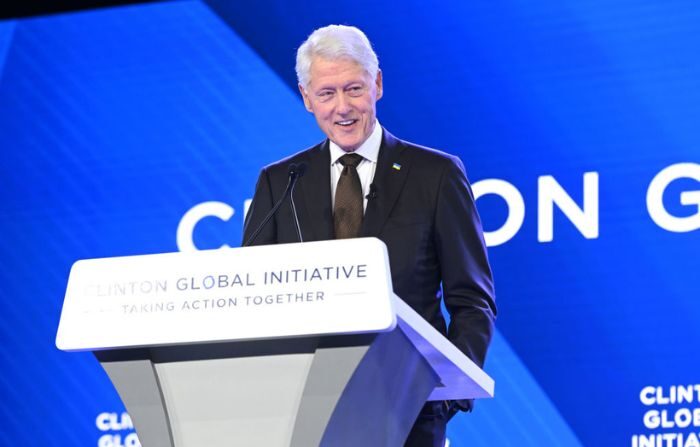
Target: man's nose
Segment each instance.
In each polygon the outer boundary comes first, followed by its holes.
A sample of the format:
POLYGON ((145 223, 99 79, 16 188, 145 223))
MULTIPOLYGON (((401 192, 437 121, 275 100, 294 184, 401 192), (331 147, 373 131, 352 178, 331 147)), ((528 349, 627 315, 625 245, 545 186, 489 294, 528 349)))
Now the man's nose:
POLYGON ((337 113, 343 115, 349 113, 351 110, 351 106, 350 99, 343 92, 337 96, 337 100, 336 109, 337 113))

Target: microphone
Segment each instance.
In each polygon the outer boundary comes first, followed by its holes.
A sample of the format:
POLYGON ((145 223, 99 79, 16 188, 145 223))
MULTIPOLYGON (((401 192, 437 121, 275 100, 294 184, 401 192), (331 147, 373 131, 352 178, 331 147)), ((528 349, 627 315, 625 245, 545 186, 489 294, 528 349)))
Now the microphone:
POLYGON ((377 189, 375 183, 371 183, 369 187, 369 193, 364 197, 369 200, 374 199, 376 199, 377 195, 377 189))
POLYGON ((294 177, 294 181, 291 186, 290 191, 290 201, 294 219, 295 227, 298 237, 299 242, 303 242, 301 231, 294 199, 294 189, 297 180, 303 176, 306 170, 307 165, 303 162, 296 164, 292 163, 289 167, 288 173, 290 178, 294 177))
MULTIPOLYGON (((299 178, 305 173, 306 167, 306 163, 291 163, 288 168, 288 181, 282 196, 265 217, 261 223, 242 246, 245 247, 251 245, 259 235, 262 230, 276 213, 286 198, 293 193, 294 186, 299 178)), ((301 233, 295 206, 292 196, 292 210, 294 215, 297 234, 302 243, 301 233)))
POLYGON ((289 165, 288 170, 288 175, 292 176, 293 175, 297 177, 298 178, 302 177, 305 173, 306 171, 307 165, 304 161, 299 163, 293 163, 289 165))

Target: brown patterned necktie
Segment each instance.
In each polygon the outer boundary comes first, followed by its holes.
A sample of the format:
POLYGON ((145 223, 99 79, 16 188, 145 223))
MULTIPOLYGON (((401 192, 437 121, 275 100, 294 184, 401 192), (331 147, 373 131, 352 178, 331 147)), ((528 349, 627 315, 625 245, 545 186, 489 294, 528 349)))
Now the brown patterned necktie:
POLYGON ((364 158, 360 155, 352 153, 341 156, 339 162, 344 166, 337 184, 335 196, 334 221, 335 235, 336 239, 340 239, 351 238, 359 236, 363 218, 363 203, 362 188, 359 176, 356 168, 364 158))

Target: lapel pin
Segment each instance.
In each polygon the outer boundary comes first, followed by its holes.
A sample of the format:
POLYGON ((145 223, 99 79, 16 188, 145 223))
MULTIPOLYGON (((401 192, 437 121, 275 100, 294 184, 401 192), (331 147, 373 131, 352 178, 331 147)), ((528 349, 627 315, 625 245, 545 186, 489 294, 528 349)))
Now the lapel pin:
POLYGON ((398 171, 401 169, 401 165, 397 163, 393 163, 392 168, 398 171))

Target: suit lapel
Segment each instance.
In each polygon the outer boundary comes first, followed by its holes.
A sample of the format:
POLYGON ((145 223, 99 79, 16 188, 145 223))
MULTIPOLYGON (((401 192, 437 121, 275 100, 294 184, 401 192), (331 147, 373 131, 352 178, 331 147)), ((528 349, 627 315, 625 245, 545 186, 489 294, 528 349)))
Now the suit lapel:
POLYGON ((405 183, 410 166, 410 154, 404 148, 400 141, 383 128, 382 141, 378 156, 377 166, 373 182, 376 190, 376 197, 368 201, 362 228, 361 235, 365 237, 378 237, 405 183))
POLYGON ((333 226, 330 191, 330 155, 328 139, 310 150, 306 158, 307 166, 306 174, 299 181, 300 196, 303 202, 308 220, 302 228, 304 232, 304 240, 324 240, 333 239, 333 226))

